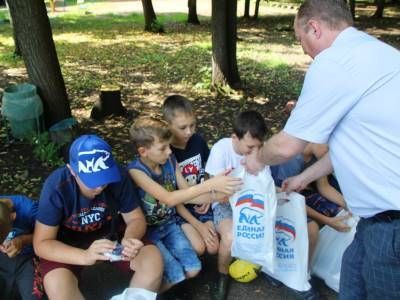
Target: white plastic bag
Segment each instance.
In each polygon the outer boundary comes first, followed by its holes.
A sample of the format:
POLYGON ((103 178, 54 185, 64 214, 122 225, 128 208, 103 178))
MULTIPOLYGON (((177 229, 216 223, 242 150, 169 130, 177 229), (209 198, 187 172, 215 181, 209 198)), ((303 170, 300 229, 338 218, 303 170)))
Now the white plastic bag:
POLYGON ((231 250, 232 256, 263 266, 269 270, 273 270, 273 261, 275 254, 275 238, 274 229, 276 209, 276 195, 274 182, 267 167, 256 175, 253 175, 246 172, 242 166, 232 172, 232 176, 243 178, 243 184, 242 189, 231 196, 230 201, 233 213, 233 241, 231 250))
MULTIPOLYGON (((318 242, 311 264, 312 273, 324 280, 327 285, 328 286, 337 292, 339 292, 339 287, 341 264, 343 254, 354 238, 359 217, 353 216, 343 221, 352 228, 349 232, 339 232, 329 226, 324 226, 320 231, 318 242)), ((342 216, 348 214, 344 209, 336 216, 342 216)))
POLYGON ((121 294, 113 296, 110 300, 155 300, 157 295, 157 294, 151 291, 145 289, 139 288, 126 288, 121 294))
POLYGON ((261 270, 274 278, 280 281, 289 287, 299 291, 304 291, 309 290, 311 286, 308 281, 308 238, 307 221, 305 205, 305 200, 303 196, 297 193, 277 193, 278 204, 277 208, 275 229, 276 239, 276 252, 274 269, 272 273, 266 267, 261 270))

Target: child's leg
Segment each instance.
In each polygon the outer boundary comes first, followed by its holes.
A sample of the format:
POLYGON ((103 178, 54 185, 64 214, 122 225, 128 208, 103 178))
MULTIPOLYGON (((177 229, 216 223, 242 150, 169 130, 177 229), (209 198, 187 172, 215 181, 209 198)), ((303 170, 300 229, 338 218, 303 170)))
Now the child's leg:
POLYGON ((160 250, 156 246, 152 245, 148 245, 143 247, 142 247, 138 254, 130 263, 130 267, 135 273, 132 278, 130 283, 130 287, 135 287, 153 291, 158 292, 161 285, 162 277, 164 268, 163 259, 160 250))
POLYGON ((77 277, 83 267, 64 264, 45 260, 41 258, 40 263, 40 267, 41 273, 43 277, 44 288, 49 300, 55 299, 60 300, 66 300, 75 299, 79 300, 84 298, 78 287, 78 281, 77 277))
POLYGON ((34 269, 33 264, 33 259, 32 255, 20 255, 16 257, 17 261, 16 278, 16 282, 18 289, 18 291, 22 299, 27 300, 29 299, 34 300, 38 299, 32 294, 33 288, 34 269))
POLYGON ((170 250, 166 247, 162 241, 158 241, 156 244, 160 251, 162 255, 164 266, 163 279, 163 283, 160 289, 160 292, 164 292, 176 284, 182 281, 186 278, 183 268, 177 259, 171 254, 170 250))
MULTIPOLYGON (((212 255, 216 254, 218 253, 219 245, 219 239, 218 235, 215 235, 211 240, 211 241, 206 242, 206 248, 208 253, 212 255)), ((217 232, 214 225, 213 221, 210 220, 205 223, 206 224, 210 227, 214 229, 215 232, 217 232)))
POLYGON ((310 266, 310 264, 317 244, 319 233, 319 225, 314 221, 310 219, 308 219, 308 229, 309 249, 309 255, 308 260, 310 266))
POLYGON ((217 232, 219 233, 221 241, 220 241, 218 253, 218 271, 224 274, 228 274, 229 265, 232 259, 231 254, 231 247, 233 238, 232 227, 233 226, 232 219, 232 211, 229 204, 230 203, 218 204, 214 209, 214 223, 216 226, 217 232))
POLYGON ((10 258, 5 254, 1 252, 0 253, 0 299, 13 299, 14 295, 14 287, 15 277, 14 272, 16 263, 15 258, 10 258))
POLYGON ((206 246, 205 242, 200 234, 191 224, 187 223, 182 223, 181 228, 185 235, 189 241, 192 247, 199 256, 203 255, 206 249, 206 246))
POLYGON ((164 244, 170 252, 178 261, 183 268, 185 272, 186 278, 191 278, 196 276, 200 272, 201 268, 201 263, 192 247, 191 246, 189 241, 179 226, 175 224, 169 224, 169 231, 167 236, 163 240, 164 244))

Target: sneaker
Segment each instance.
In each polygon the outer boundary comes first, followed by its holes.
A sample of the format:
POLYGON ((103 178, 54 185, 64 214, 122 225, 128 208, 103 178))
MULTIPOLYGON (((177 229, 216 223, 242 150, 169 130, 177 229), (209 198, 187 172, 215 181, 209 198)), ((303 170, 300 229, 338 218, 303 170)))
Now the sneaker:
POLYGON ((228 289, 229 283, 229 275, 225 274, 219 273, 218 278, 216 284, 213 285, 210 291, 211 293, 211 299, 214 300, 226 300, 227 298, 228 289))
POLYGON ((279 288, 283 286, 283 283, 276 279, 272 277, 265 273, 262 273, 264 278, 265 278, 269 285, 270 285, 276 288, 279 288))
POLYGON ((320 300, 322 299, 319 293, 315 289, 311 287, 309 290, 305 291, 300 291, 292 289, 291 289, 298 299, 305 300, 320 300))

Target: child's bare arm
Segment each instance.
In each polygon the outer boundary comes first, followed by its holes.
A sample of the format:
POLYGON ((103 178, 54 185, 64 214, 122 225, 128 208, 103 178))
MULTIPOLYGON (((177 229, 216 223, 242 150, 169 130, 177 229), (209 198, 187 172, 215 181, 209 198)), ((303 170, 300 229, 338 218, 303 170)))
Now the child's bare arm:
POLYGON ((203 196, 198 199, 195 198, 203 194, 209 194, 210 189, 209 184, 201 184, 190 187, 188 187, 186 182, 178 170, 176 174, 177 176, 178 187, 184 186, 188 188, 186 188, 181 190, 169 191, 155 181, 142 171, 135 169, 131 169, 129 172, 131 177, 136 183, 136 184, 146 192, 162 203, 166 204, 170 207, 174 207, 179 204, 187 202, 192 199, 196 199, 195 204, 201 203, 210 202, 210 197, 203 196))
POLYGON ((344 220, 350 217, 350 215, 347 215, 339 217, 328 217, 322 214, 310 207, 306 205, 306 208, 307 216, 314 220, 320 224, 328 225, 338 231, 342 232, 346 232, 350 230, 349 226, 343 222, 344 220))
POLYGON ((344 208, 346 208, 346 204, 344 199, 341 193, 337 191, 334 187, 330 185, 329 181, 327 176, 320 177, 322 178, 317 179, 316 184, 319 195, 320 194, 327 199, 332 202, 344 208))

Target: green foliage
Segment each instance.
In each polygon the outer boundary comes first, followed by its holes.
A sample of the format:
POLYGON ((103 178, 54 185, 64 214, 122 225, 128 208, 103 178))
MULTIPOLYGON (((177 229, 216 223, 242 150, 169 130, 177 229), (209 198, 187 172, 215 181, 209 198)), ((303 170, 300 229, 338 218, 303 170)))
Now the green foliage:
POLYGON ((202 67, 199 71, 199 82, 196 83, 194 87, 197 89, 210 89, 212 80, 212 70, 211 66, 204 66, 206 67, 202 67))
POLYGON ((52 167, 57 167, 65 164, 60 156, 60 146, 55 143, 51 141, 49 134, 45 132, 31 138, 30 142, 33 147, 33 153, 35 158, 52 167))
POLYGON ((150 31, 156 33, 164 33, 165 31, 163 24, 160 21, 156 20, 152 22, 151 25, 150 31))

